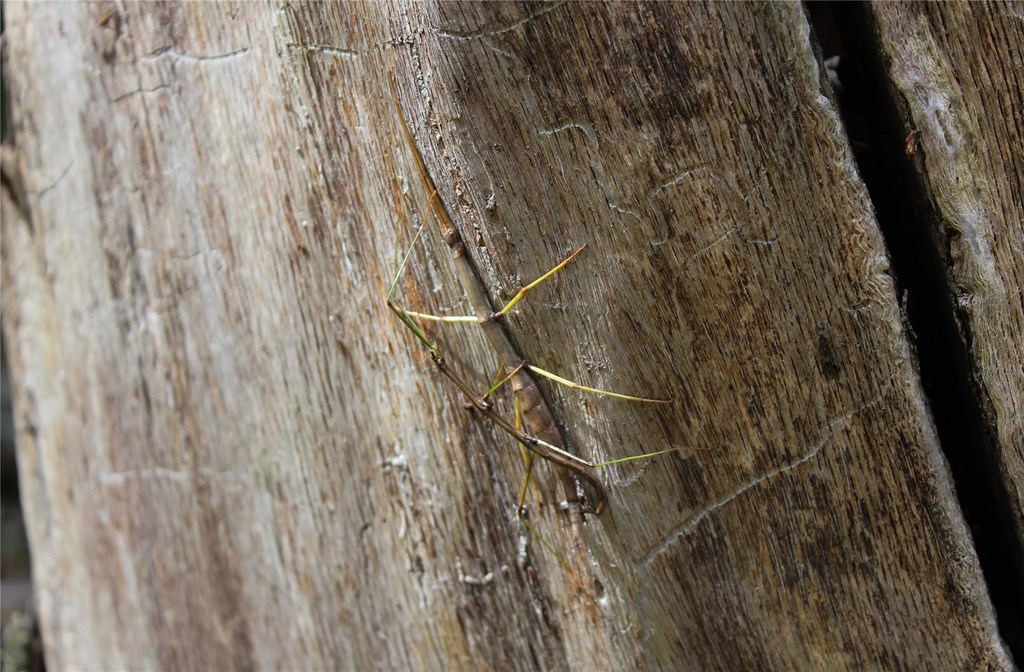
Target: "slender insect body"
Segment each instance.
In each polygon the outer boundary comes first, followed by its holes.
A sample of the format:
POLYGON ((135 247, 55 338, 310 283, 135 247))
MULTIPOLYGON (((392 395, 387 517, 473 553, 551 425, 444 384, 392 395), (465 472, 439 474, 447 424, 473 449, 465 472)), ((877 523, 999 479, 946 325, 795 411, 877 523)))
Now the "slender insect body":
POLYGON ((513 394, 519 399, 520 411, 524 425, 530 434, 555 446, 562 447, 564 443, 553 416, 543 399, 535 381, 527 374, 520 372, 511 381, 513 394))
MULTIPOLYGON (((596 465, 566 451, 564 440, 552 414, 531 372, 573 388, 634 401, 666 403, 670 401, 634 397, 583 386, 526 363, 516 350, 498 318, 508 313, 528 291, 561 269, 587 247, 582 246, 544 275, 521 289, 518 294, 499 311, 494 311, 462 240, 437 192, 402 111, 392 78, 391 89, 401 127, 429 197, 428 212, 432 210, 440 225, 442 237, 451 250, 457 273, 475 317, 437 317, 408 311, 394 300, 398 279, 423 228, 422 224, 398 269, 387 298, 387 305, 428 350, 437 369, 456 386, 474 408, 518 441, 531 454, 527 460, 527 474, 517 509, 519 520, 551 552, 558 556, 527 521, 523 501, 531 476, 532 456, 538 456, 560 468, 566 499, 559 506, 568 511, 575 524, 585 512, 600 514, 607 500, 606 490, 596 474, 596 465), (478 393, 453 370, 417 322, 417 318, 441 321, 469 321, 478 323, 504 367, 521 361, 518 367, 483 394, 478 393), (509 381, 517 402, 517 422, 513 424, 496 412, 490 399, 492 392, 509 381), (578 503, 578 485, 583 480, 589 485, 594 504, 571 507, 569 502, 578 503)), ((605 464, 651 457, 675 450, 669 449, 643 455, 623 458, 605 464)))

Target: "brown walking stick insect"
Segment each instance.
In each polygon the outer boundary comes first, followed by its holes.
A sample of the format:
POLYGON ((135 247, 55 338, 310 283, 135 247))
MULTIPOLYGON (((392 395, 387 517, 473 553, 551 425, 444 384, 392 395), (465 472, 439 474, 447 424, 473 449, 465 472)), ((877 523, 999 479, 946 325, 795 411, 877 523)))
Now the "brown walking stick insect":
POLYGON ((475 315, 454 317, 439 317, 406 310, 395 298, 398 280, 425 225, 425 220, 415 235, 409 249, 398 268, 386 298, 386 304, 427 349, 437 369, 459 389, 473 408, 513 437, 526 449, 527 473, 519 500, 517 512, 524 525, 550 549, 524 519, 523 502, 530 479, 534 457, 539 457, 561 467, 564 473, 588 483, 594 492, 594 502, 581 510, 599 515, 607 502, 606 490, 594 470, 600 467, 632 460, 649 458, 679 449, 675 448, 599 463, 592 463, 568 452, 553 416, 531 374, 536 374, 574 388, 628 400, 655 403, 671 403, 671 401, 630 396, 583 386, 529 364, 515 349, 499 321, 532 289, 564 267, 587 247, 582 246, 544 275, 524 287, 499 311, 493 310, 480 280, 466 253, 466 248, 442 202, 413 137, 398 99, 393 76, 390 80, 391 93, 403 134, 415 161, 422 182, 430 198, 424 218, 432 211, 441 226, 443 239, 451 250, 461 284, 475 315), (503 379, 500 372, 487 392, 481 395, 452 369, 436 345, 429 338, 416 320, 429 320, 449 322, 477 322, 504 366, 520 363, 503 379), (490 395, 509 381, 516 399, 517 421, 513 423, 495 412, 490 395))

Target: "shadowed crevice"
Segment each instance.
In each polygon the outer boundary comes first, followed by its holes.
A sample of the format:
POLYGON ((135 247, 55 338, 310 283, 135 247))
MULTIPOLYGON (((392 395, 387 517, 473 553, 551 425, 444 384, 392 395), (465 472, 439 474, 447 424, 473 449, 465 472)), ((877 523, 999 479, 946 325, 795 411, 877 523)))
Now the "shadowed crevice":
POLYGON ((826 59, 838 56, 838 62, 829 61, 847 131, 862 177, 868 189, 887 246, 909 336, 913 340, 919 373, 942 448, 949 464, 959 503, 970 529, 1003 640, 1017 662, 1024 659, 1024 545, 1012 518, 1011 496, 999 474, 999 449, 991 416, 986 413, 985 391, 977 382, 968 356, 971 345, 970 322, 957 312, 947 274, 943 241, 936 239, 945 229, 926 182, 915 169, 915 146, 906 120, 910 118, 906 103, 887 82, 888 70, 867 4, 859 3, 807 3, 807 8, 826 59))

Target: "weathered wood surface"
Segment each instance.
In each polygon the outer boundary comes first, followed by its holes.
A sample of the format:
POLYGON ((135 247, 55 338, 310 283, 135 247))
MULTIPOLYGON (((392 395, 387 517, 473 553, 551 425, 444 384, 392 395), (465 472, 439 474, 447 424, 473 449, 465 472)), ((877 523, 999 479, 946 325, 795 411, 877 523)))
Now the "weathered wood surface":
MULTIPOLYGON (((48 661, 55 668, 611 668, 768 669, 840 667, 947 669, 1009 666, 921 392, 870 203, 855 170, 799 4, 301 5, 38 5, 7 6, 21 207, 5 194, 3 238, 4 321, 16 384, 21 470, 48 661), (666 411, 546 388, 573 449, 595 461, 667 447, 695 447, 682 454, 605 469, 612 509, 575 537, 557 507, 533 508, 533 522, 576 570, 571 577, 531 539, 523 562, 513 508, 523 464, 508 438, 469 416, 418 346, 385 309, 381 295, 414 225, 396 216, 396 200, 415 220, 426 203, 396 125, 385 82, 393 69, 420 146, 495 298, 503 300, 582 241, 591 249, 508 321, 521 351, 539 365, 603 387, 671 396, 677 403, 666 411)), ((431 230, 401 286, 409 307, 458 310, 460 297, 443 244, 431 230)), ((473 327, 431 329, 461 371, 484 384, 498 364, 473 327)))
POLYGON ((1024 168, 1020 149, 1024 142, 1024 10, 1019 3, 903 3, 885 2, 872 5, 871 17, 879 35, 880 53, 887 63, 890 82, 906 131, 917 130, 919 151, 911 164, 921 188, 921 212, 930 232, 941 280, 945 281, 973 387, 972 395, 980 407, 983 441, 978 445, 958 446, 976 460, 989 460, 996 466, 996 488, 1013 526, 1001 545, 1013 555, 1018 587, 1024 583, 1024 367, 1020 364, 1024 343, 1024 168))

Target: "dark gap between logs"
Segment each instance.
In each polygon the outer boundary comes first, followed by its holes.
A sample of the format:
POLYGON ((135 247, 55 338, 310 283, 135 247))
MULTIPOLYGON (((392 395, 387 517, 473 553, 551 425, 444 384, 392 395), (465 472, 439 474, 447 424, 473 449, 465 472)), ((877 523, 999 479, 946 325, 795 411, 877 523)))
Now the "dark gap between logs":
POLYGON ((887 72, 878 37, 871 24, 869 9, 864 3, 825 2, 806 5, 825 60, 838 55, 836 94, 859 169, 873 203, 879 225, 885 239, 909 337, 913 340, 919 373, 944 454, 950 466, 958 500, 971 532, 1004 643, 1017 661, 1024 661, 1024 633, 1022 629, 1024 546, 1013 523, 1007 488, 998 475, 993 428, 986 420, 968 362, 969 341, 960 338, 956 310, 946 278, 944 263, 930 232, 938 225, 937 214, 905 148, 908 134, 906 107, 886 84, 887 72))

